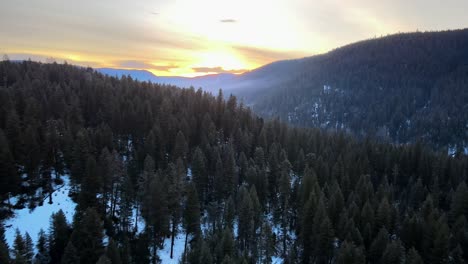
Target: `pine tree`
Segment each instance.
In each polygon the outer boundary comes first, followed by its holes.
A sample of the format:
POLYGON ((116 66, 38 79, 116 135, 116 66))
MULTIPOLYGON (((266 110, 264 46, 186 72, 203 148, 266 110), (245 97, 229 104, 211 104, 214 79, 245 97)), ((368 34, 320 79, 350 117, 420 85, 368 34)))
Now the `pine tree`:
POLYGON ((208 186, 208 177, 205 163, 205 159, 206 159, 202 151, 199 147, 197 147, 194 152, 192 160, 192 169, 193 181, 197 187, 197 191, 200 197, 200 200, 204 202, 206 201, 206 189, 208 186))
POLYGON ((187 197, 186 204, 184 210, 184 226, 186 234, 185 243, 185 252, 187 252, 187 245, 189 234, 195 235, 195 239, 199 235, 200 231, 200 205, 197 191, 193 183, 187 186, 187 197))
POLYGON ((372 262, 373 263, 378 263, 383 255, 388 243, 388 239, 389 235, 386 229, 385 228, 381 228, 378 233, 376 237, 374 239, 368 251, 368 260, 372 262))
POLYGON ((87 158, 86 166, 83 183, 81 187, 79 203, 79 208, 83 210, 89 207, 97 206, 97 194, 100 188, 100 183, 99 174, 97 168, 96 160, 92 156, 87 158))
POLYGON ((102 225, 100 217, 94 208, 87 208, 82 214, 81 219, 74 223, 74 230, 71 236, 71 241, 75 246, 80 257, 80 263, 95 263, 103 252, 103 232, 102 225))
POLYGON ((52 264, 56 264, 60 263, 69 239, 71 232, 70 228, 68 225, 64 212, 60 210, 51 216, 51 221, 49 241, 50 252, 51 262, 52 264))
POLYGON ((413 246, 408 252, 406 258, 406 264, 423 264, 424 262, 423 260, 417 251, 413 246))
POLYGON ((18 229, 17 228, 14 243, 13 250, 14 262, 15 264, 19 264, 28 263, 27 260, 27 249, 25 241, 18 229))
POLYGON ((379 205, 376 215, 375 219, 376 223, 376 227, 379 229, 382 228, 386 228, 387 230, 391 230, 391 210, 390 205, 387 199, 388 198, 384 198, 379 205))
POLYGON ((70 241, 65 248, 63 255, 60 262, 58 263, 65 264, 78 264, 80 263, 80 259, 78 255, 77 249, 76 249, 71 241, 70 241))
POLYGON ((336 263, 339 264, 358 264, 365 263, 365 256, 361 248, 356 247, 352 242, 344 241, 341 246, 337 254, 337 258, 336 263))
POLYGON ((225 192, 223 198, 226 199, 231 195, 234 194, 235 188, 238 181, 237 168, 236 164, 235 155, 231 144, 228 144, 228 145, 224 147, 223 160, 223 168, 224 188, 225 192))
MULTIPOLYGON (((131 247, 132 259, 134 263, 136 263, 149 264, 150 262, 150 249, 149 251, 150 245, 148 236, 145 232, 140 235, 136 238, 133 242, 132 240, 131 247)), ((157 254, 154 258, 152 263, 156 262, 157 260, 157 254)))
POLYGON ((109 242, 108 247, 107 245, 106 255, 112 264, 121 264, 123 263, 121 259, 120 252, 120 251, 115 242, 111 239, 109 242))
POLYGON ((450 219, 454 222, 459 216, 463 215, 468 218, 468 188, 465 182, 461 182, 458 186, 453 196, 450 213, 450 219))
MULTIPOLYGON (((142 205, 142 214, 146 221, 152 244, 153 259, 157 258, 156 252, 165 235, 169 234, 169 212, 168 207, 167 182, 161 173, 157 173, 156 176, 151 179, 149 183, 149 188, 142 205)), ((144 240, 140 241, 144 243, 144 240)))
POLYGON ((446 222, 445 217, 442 216, 437 222, 437 226, 435 230, 435 235, 430 252, 430 259, 431 263, 447 263, 449 256, 449 243, 450 233, 449 228, 446 222))
POLYGON ((184 135, 182 132, 183 131, 179 131, 176 136, 175 141, 174 150, 173 154, 174 160, 180 159, 184 161, 186 160, 186 158, 188 150, 188 144, 184 135))
POLYGON ((176 165, 171 164, 170 169, 169 176, 168 197, 167 195, 169 213, 170 217, 171 227, 171 252, 170 257, 172 260, 173 254, 173 250, 175 237, 177 234, 181 211, 181 202, 183 186, 183 180, 185 176, 185 169, 182 160, 179 158, 177 161, 176 165))
POLYGON ((262 263, 267 263, 267 264, 271 263, 271 258, 275 253, 275 245, 274 236, 271 227, 269 223, 265 221, 263 224, 260 241, 263 242, 260 246, 261 251, 259 257, 260 257, 259 261, 262 263))
POLYGON ((235 212, 235 205, 232 196, 230 196, 226 202, 224 213, 224 228, 229 228, 232 230, 234 224, 235 212))
POLYGON ((251 236, 253 228, 253 207, 251 199, 248 191, 242 186, 239 192, 240 201, 238 210, 239 212, 238 238, 239 242, 241 251, 247 250, 250 243, 251 236))
POLYGON ((338 185, 339 184, 334 184, 332 188, 333 188, 332 195, 329 202, 328 211, 329 216, 333 226, 337 226, 339 220, 339 216, 343 209, 345 204, 344 203, 344 198, 342 194, 341 190, 338 185))
POLYGON ((104 254, 102 255, 101 255, 96 263, 97 264, 113 264, 109 258, 104 254))
POLYGON ((324 203, 323 198, 318 202, 317 211, 314 217, 313 223, 315 228, 313 235, 312 244, 314 248, 315 263, 328 263, 331 258, 333 250, 333 241, 334 233, 332 224, 327 214, 324 203))
POLYGON ((10 148, 6 137, 2 129, 0 129, 0 198, 3 200, 7 198, 9 202, 10 194, 15 192, 20 180, 18 176, 17 170, 16 170, 12 153, 10 152, 10 148))
POLYGON ((225 228, 227 229, 224 229, 222 234, 221 245, 223 256, 228 256, 232 257, 234 256, 235 248, 235 244, 232 232, 229 228, 225 228))
POLYGON ((282 252, 282 256, 285 257, 287 253, 287 243, 288 237, 287 228, 288 230, 290 196, 291 189, 290 174, 289 176, 291 166, 288 160, 286 159, 282 162, 281 169, 281 177, 279 183, 279 189, 280 211, 281 221, 282 235, 281 239, 283 248, 282 252))
POLYGON ((403 248, 399 240, 392 240, 387 246, 381 258, 380 263, 387 264, 400 264, 402 261, 404 254, 403 248))
POLYGON ((48 264, 50 261, 49 252, 49 247, 47 239, 45 232, 41 229, 38 235, 38 240, 36 246, 37 252, 34 259, 34 263, 37 264, 48 264))
POLYGON ((9 247, 6 241, 4 232, 5 232, 4 228, 2 224, 0 224, 0 263, 10 263, 10 255, 9 251, 10 251, 9 247))
POLYGON ((316 207, 317 199, 313 191, 308 197, 309 197, 304 207, 302 214, 300 234, 299 238, 301 241, 303 249, 302 260, 303 263, 309 263, 313 254, 313 248, 314 246, 312 241, 314 232, 314 224, 313 226, 314 216, 316 211, 316 207))

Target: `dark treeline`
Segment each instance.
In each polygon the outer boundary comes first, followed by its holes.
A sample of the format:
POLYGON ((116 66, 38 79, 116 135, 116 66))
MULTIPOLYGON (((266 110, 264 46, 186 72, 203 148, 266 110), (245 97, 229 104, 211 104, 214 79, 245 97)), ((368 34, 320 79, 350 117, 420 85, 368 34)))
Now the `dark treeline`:
POLYGON ((28 235, 17 234, 13 248, 8 248, 0 227, 0 263, 159 263, 158 253, 165 238, 174 238, 179 231, 186 234, 186 250, 183 255, 183 263, 271 263, 273 255, 289 263, 463 263, 468 260, 468 190, 466 183, 468 165, 466 156, 449 157, 432 152, 419 145, 398 146, 357 140, 339 133, 330 134, 317 129, 292 128, 278 121, 265 121, 237 102, 234 96, 225 101, 221 92, 217 97, 198 91, 138 82, 126 77, 119 79, 105 76, 88 69, 65 65, 7 61, 0 63, 0 178, 1 217, 9 218, 12 209, 27 206, 32 208, 53 199, 53 188, 68 174, 74 187, 71 195, 77 206, 73 222, 69 225, 62 211, 53 215, 50 229, 40 234, 35 246, 28 235), (144 231, 139 231, 137 218, 145 219, 144 231), (9 198, 20 194, 23 198, 12 204, 9 198))
MULTIPOLYGON (((280 116, 281 119, 297 125, 320 127, 328 129, 348 131, 357 136, 375 136, 386 139, 391 142, 404 143, 422 141, 436 149, 443 149, 450 145, 459 147, 458 152, 463 151, 462 146, 468 146, 468 113, 467 109, 468 95, 468 29, 451 31, 397 34, 363 41, 342 47, 325 54, 299 60, 283 63, 290 66, 281 68, 287 72, 282 80, 268 86, 248 98, 255 106, 255 111, 267 117, 280 116)), ((263 70, 268 72, 268 66, 263 70)))

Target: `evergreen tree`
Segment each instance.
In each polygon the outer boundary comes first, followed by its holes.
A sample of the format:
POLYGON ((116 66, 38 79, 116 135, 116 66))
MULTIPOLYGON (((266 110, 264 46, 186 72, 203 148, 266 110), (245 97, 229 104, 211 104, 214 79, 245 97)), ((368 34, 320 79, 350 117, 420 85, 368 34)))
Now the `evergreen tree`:
POLYGON ((79 208, 83 210, 89 207, 97 206, 97 194, 100 188, 100 181, 96 161, 93 157, 89 157, 87 160, 83 183, 81 187, 79 204, 79 208))
POLYGON ((374 239, 368 251, 368 260, 372 262, 373 263, 378 263, 383 255, 388 243, 388 238, 389 236, 387 231, 385 228, 381 228, 378 233, 376 237, 374 239))
MULTIPOLYGON (((167 183, 164 177, 159 173, 149 181, 149 188, 142 205, 142 214, 146 221, 148 231, 149 231, 152 243, 153 260, 156 258, 157 249, 163 240, 164 236, 169 233, 169 220, 168 199, 167 190, 165 187, 167 183)), ((145 239, 138 240, 143 243, 145 239)))
POLYGON ((288 235, 287 231, 288 227, 289 215, 290 194, 291 190, 290 175, 289 176, 291 166, 288 160, 286 159, 282 162, 281 169, 281 177, 279 182, 280 214, 281 218, 282 238, 281 237, 283 249, 282 254, 284 258, 286 256, 288 235))
POLYGON ((96 263, 97 264, 112 264, 111 260, 104 254, 102 255, 101 255, 96 263))
POLYGON ((187 244, 189 235, 191 234, 195 236, 195 239, 199 235, 200 231, 200 205, 197 191, 194 184, 188 184, 187 189, 187 199, 186 204, 184 210, 184 226, 186 234, 185 243, 185 252, 187 252, 187 244))
POLYGON ((106 255, 111 263, 114 264, 121 264, 123 263, 121 259, 120 252, 120 251, 116 244, 113 240, 110 240, 108 246, 107 245, 106 255))
POLYGON ((387 246, 384 252, 380 261, 380 263, 389 264, 397 264, 401 263, 403 258, 404 254, 403 248, 399 240, 392 240, 387 246))
POLYGON ((17 264, 24 264, 28 263, 27 254, 28 254, 27 249, 27 247, 24 239, 18 229, 17 228, 14 243, 13 249, 14 263, 17 264))
POLYGON ((103 251, 103 232, 101 220, 99 216, 94 208, 87 208, 82 214, 81 219, 74 223, 74 229, 71 238, 72 243, 76 247, 81 263, 94 263, 98 260, 101 255, 103 251))
POLYGON ((239 206, 239 217, 238 234, 238 238, 241 251, 248 250, 249 245, 251 240, 251 237, 253 229, 253 207, 251 199, 248 191, 243 187, 242 187, 239 192, 240 201, 239 206))
POLYGON ((235 207, 233 199, 231 195, 226 202, 224 214, 224 228, 229 228, 232 230, 234 224, 235 214, 235 207))
POLYGON ((34 259, 34 263, 37 264, 48 264, 50 261, 49 252, 50 252, 48 243, 47 238, 45 232, 41 229, 38 235, 38 240, 36 246, 37 252, 34 259))
POLYGON ((362 248, 357 248, 354 244, 347 241, 345 241, 341 246, 337 254, 338 254, 336 262, 338 264, 358 264, 365 263, 365 256, 362 251, 362 248))
POLYGON ((333 238, 334 233, 332 224, 327 214, 324 203, 323 199, 321 199, 318 204, 317 211, 314 217, 313 223, 315 228, 313 235, 312 244, 314 247, 314 252, 315 262, 320 263, 328 263, 332 256, 333 248, 333 238))
POLYGON ((0 263, 10 263, 10 254, 9 252, 10 250, 6 241, 4 234, 4 228, 2 224, 0 224, 0 263))
POLYGON ((6 197, 10 202, 10 194, 15 192, 20 180, 17 173, 15 166, 14 160, 8 143, 4 133, 0 127, 0 197, 3 201, 6 197))
POLYGON ((468 218, 468 188, 465 182, 461 182, 458 186, 453 196, 450 213, 451 220, 454 221, 460 216, 463 215, 468 218))
POLYGON ((412 248, 408 251, 406 258, 406 262, 404 263, 411 264, 422 264, 424 263, 423 260, 419 254, 416 249, 412 248))
POLYGON ((77 249, 76 249, 71 241, 70 241, 65 248, 60 264, 79 264, 80 262, 80 258, 78 255, 77 249))
POLYGON ((201 202, 202 201, 206 201, 206 189, 208 186, 208 177, 205 165, 205 159, 206 159, 202 151, 199 147, 197 147, 194 152, 192 160, 192 169, 193 181, 197 187, 197 191, 200 197, 201 202))
POLYGON ((186 158, 188 150, 188 144, 184 135, 182 132, 183 131, 179 131, 176 136, 175 141, 174 151, 173 156, 174 156, 174 160, 176 160, 180 158, 182 160, 186 160, 186 158))
POLYGON ((61 210, 51 216, 51 222, 49 240, 50 253, 51 263, 56 264, 60 263, 69 239, 71 232, 70 228, 68 225, 64 212, 61 210))
POLYGON ((179 158, 177 161, 176 165, 170 166, 169 179, 168 194, 167 198, 168 202, 168 206, 170 218, 171 228, 171 251, 170 257, 173 258, 173 251, 175 236, 177 235, 179 222, 181 214, 181 202, 183 186, 183 181, 185 172, 185 168, 181 159, 179 158))

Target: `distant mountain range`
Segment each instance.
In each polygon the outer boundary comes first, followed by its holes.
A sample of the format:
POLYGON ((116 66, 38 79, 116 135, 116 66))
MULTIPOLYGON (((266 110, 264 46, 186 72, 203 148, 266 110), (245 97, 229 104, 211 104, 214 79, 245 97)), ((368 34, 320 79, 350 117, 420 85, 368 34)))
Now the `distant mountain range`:
POLYGON ((143 81, 150 81, 154 83, 168 84, 173 85, 180 87, 186 88, 191 87, 199 88, 201 87, 207 91, 215 93, 220 89, 224 90, 225 84, 232 83, 236 83, 236 75, 227 73, 207 75, 198 77, 189 77, 167 76, 157 76, 150 72, 145 70, 137 70, 105 68, 98 68, 97 71, 110 76, 120 77, 125 76, 129 76, 136 80, 143 81))
POLYGON ((266 117, 278 117, 295 125, 320 127, 329 130, 344 130, 360 137, 374 136, 398 143, 406 143, 420 141, 430 144, 436 148, 464 149, 468 144, 468 29, 451 31, 398 34, 359 42, 339 48, 325 54, 300 59, 275 62, 240 75, 225 74, 204 76, 193 78, 169 77, 156 77, 148 72, 120 70, 97 69, 102 72, 113 75, 129 74, 136 79, 171 84, 183 87, 202 87, 211 93, 223 88, 224 95, 233 94, 241 98, 258 113, 266 117))

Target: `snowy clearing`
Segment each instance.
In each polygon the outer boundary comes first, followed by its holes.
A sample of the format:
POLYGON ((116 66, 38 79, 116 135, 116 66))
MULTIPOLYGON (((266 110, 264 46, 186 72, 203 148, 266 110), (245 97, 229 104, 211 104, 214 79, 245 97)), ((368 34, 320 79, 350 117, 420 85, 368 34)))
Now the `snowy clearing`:
POLYGON ((185 242, 185 233, 183 232, 181 227, 179 227, 179 231, 177 236, 175 237, 174 242, 173 257, 171 260, 170 256, 171 242, 171 238, 167 238, 164 240, 164 244, 163 249, 159 250, 158 251, 157 253, 161 260, 161 263, 168 264, 178 264, 184 252, 185 242))
POLYGON ((68 175, 60 177, 64 183, 61 188, 53 193, 53 204, 49 204, 46 200, 41 207, 39 206, 32 210, 25 208, 17 210, 14 210, 14 217, 13 217, 4 222, 5 230, 5 237, 11 248, 13 246, 17 228, 23 236, 27 232, 31 237, 34 243, 36 243, 39 231, 42 229, 47 232, 50 226, 50 218, 52 214, 57 212, 62 209, 69 223, 72 221, 76 205, 68 195, 70 190, 70 180, 68 175))

